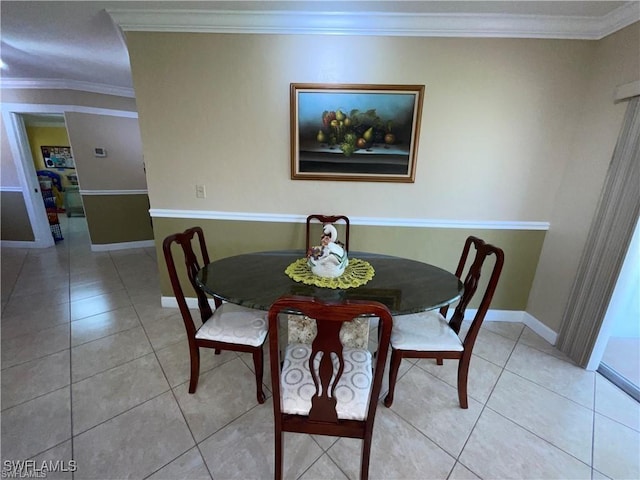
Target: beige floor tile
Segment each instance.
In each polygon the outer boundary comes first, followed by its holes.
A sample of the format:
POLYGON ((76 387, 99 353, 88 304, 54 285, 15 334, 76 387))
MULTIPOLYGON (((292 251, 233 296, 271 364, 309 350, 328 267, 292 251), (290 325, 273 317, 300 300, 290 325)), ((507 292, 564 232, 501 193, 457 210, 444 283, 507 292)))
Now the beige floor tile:
POLYGON ((182 317, 179 313, 174 315, 142 320, 145 331, 154 349, 157 350, 177 342, 187 342, 186 328, 182 317))
MULTIPOLYGON (((152 321, 158 318, 180 315, 180 312, 178 308, 162 308, 161 301, 159 294, 152 294, 146 293, 142 295, 133 295, 131 298, 133 304, 139 317, 143 323, 147 321, 152 321)), ((194 321, 197 319, 194 316, 194 321)))
MULTIPOLYGON (((188 343, 186 339, 174 343, 155 352, 171 387, 175 387, 190 380, 190 355, 188 343)), ((218 355, 215 354, 213 349, 200 348, 200 374, 204 374, 211 369, 237 358, 236 352, 227 351, 223 351, 218 355)))
POLYGON ((46 475, 46 480, 72 480, 74 471, 77 467, 74 462, 72 452, 72 441, 68 440, 56 446, 37 456, 33 459, 40 470, 44 472, 44 469, 47 468, 46 475))
POLYGON ((500 335, 506 338, 516 341, 520 338, 524 328, 524 324, 517 322, 489 321, 484 321, 481 327, 481 330, 488 330, 492 332, 500 335))
POLYGON ((625 425, 640 432, 640 404, 631 397, 599 374, 596 377, 595 411, 601 414, 625 425))
POLYGON ((42 303, 33 304, 31 300, 27 302, 20 300, 21 309, 15 309, 12 314, 6 310, 2 312, 1 326, 2 328, 2 339, 5 340, 29 333, 36 333, 44 329, 67 323, 70 321, 70 314, 69 303, 55 304, 50 305, 42 303))
POLYGON ((154 354, 149 354, 140 358, 98 374, 72 385, 73 434, 76 435, 170 389, 154 354))
MULTIPOLYGON (((456 460, 392 411, 381 406, 377 412, 374 426, 369 475, 371 479, 446 479, 456 460)), ((331 458, 350 479, 359 479, 360 467, 361 440, 342 438, 328 452, 331 458)))
POLYGON ((587 371, 570 363, 522 344, 518 344, 505 368, 510 371, 541 385, 557 393, 575 401, 592 410, 594 401, 594 393, 595 373, 587 371))
POLYGON ((487 406, 521 426, 587 464, 591 464, 593 421, 593 411, 581 406, 570 400, 530 381, 509 372, 505 371, 498 382, 488 402, 487 406))
POLYGON ((3 370, 1 377, 2 391, 1 389, 2 409, 6 409, 26 401, 56 390, 70 384, 70 371, 69 367, 70 357, 69 349, 43 357, 3 370))
POLYGON ((482 404, 470 398, 468 399, 469 409, 460 408, 456 389, 417 367, 413 367, 397 384, 395 398, 391 409, 405 420, 417 428, 426 436, 454 457, 458 456, 471 432, 482 410, 482 404))
POLYGON ((526 326, 520 338, 520 343, 531 347, 569 362, 571 361, 567 356, 553 345, 527 327, 526 326))
POLYGON ((70 306, 71 312, 71 319, 72 321, 103 313, 127 306, 131 305, 131 301, 126 290, 122 289, 108 293, 84 299, 71 302, 70 306))
POLYGON ((514 348, 516 341, 505 337, 488 330, 481 328, 474 346, 473 353, 478 356, 501 367, 505 365, 514 348))
POLYGON ((613 479, 640 479, 640 432, 627 427, 597 413, 595 417, 594 440, 594 451, 593 468, 613 479))
POLYGON ((109 369, 150 353, 152 349, 141 326, 127 331, 122 332, 74 347, 71 354, 72 382, 76 382, 109 369))
POLYGON ((126 330, 141 326, 137 314, 132 306, 126 306, 115 310, 77 320, 71 322, 71 345, 75 346, 114 334, 126 330))
POLYGON ((457 461, 452 471, 447 480, 480 480, 480 478, 460 463, 457 461))
POLYGON ((298 480, 347 480, 348 477, 345 475, 331 459, 327 454, 323 454, 298 480))
POLYGON ((212 478, 198 449, 194 447, 182 455, 147 478, 147 480, 174 480, 178 479, 191 480, 210 480, 212 478))
POLYGON ((74 479, 113 479, 144 478, 178 457, 194 446, 193 439, 172 394, 167 392, 81 434, 74 439, 74 452, 79 471, 74 475, 74 479))
POLYGON ((490 410, 485 408, 458 461, 482 478, 501 479, 579 479, 589 479, 592 471, 590 467, 519 426, 490 410))
POLYGON ((31 458, 71 438, 70 399, 70 390, 68 386, 58 390, 39 397, 30 401, 2 411, 1 416, 1 422, 2 456, 3 460, 23 460, 31 458))
POLYGON ((34 333, 26 334, 7 339, 2 338, 1 345, 1 349, 2 367, 3 369, 56 353, 69 348, 70 327, 68 323, 40 330, 34 333))
MULTIPOLYGON (((468 372, 467 391, 468 396, 482 403, 485 403, 492 391, 503 369, 473 354, 468 372)), ((458 360, 444 360, 443 365, 437 365, 436 361, 432 359, 422 359, 416 364, 421 368, 444 381, 448 384, 457 389, 457 384, 458 360)))
MULTIPOLYGON (((232 478, 272 479, 274 474, 274 441, 273 408, 266 403, 253 409, 200 444, 201 451, 213 478, 234 479, 232 478)), ((284 478, 297 478, 322 455, 322 451, 309 435, 286 433, 284 443, 284 478)))
POLYGON ((124 289, 124 285, 119 277, 115 276, 111 278, 102 279, 86 283, 75 283, 70 286, 70 298, 71 302, 90 298, 124 289))
POLYGON ((201 375, 195 394, 188 394, 188 382, 177 387, 174 392, 191 430, 197 441, 201 441, 258 404, 256 396, 255 375, 237 358, 201 375))

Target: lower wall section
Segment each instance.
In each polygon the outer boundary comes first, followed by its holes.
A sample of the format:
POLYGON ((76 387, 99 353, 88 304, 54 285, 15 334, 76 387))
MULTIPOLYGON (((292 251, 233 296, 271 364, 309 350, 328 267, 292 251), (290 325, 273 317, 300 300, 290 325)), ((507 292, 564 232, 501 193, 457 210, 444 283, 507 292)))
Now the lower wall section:
MULTIPOLYGON (((352 251, 365 251, 400 256, 426 262, 451 271, 456 268, 466 236, 475 235, 505 250, 505 263, 499 285, 491 305, 491 309, 522 311, 526 310, 527 301, 546 232, 538 230, 521 230, 434 228, 352 225, 350 232, 350 247, 352 251)), ((166 236, 196 225, 203 227, 211 260, 238 254, 259 251, 300 248, 302 257, 305 244, 305 223, 270 222, 155 217, 154 227, 162 292, 163 296, 173 296, 162 255, 161 244, 166 236)), ((479 299, 470 306, 475 307, 479 299)))
POLYGON ((35 242, 35 237, 30 222, 22 191, 2 191, 0 194, 0 238, 2 241, 25 242, 35 242))
POLYGON ((148 194, 126 194, 124 195, 82 195, 83 203, 92 245, 115 244, 153 240, 153 230, 149 210, 148 194))

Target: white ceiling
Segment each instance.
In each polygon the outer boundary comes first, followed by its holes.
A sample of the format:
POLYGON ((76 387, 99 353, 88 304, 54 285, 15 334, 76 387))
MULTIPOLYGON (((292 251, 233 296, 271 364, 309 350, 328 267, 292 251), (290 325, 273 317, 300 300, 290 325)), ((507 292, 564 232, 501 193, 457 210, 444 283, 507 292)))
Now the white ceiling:
POLYGON ((347 34, 370 34, 436 36, 475 36, 598 39, 640 19, 640 1, 412 1, 408 0, 348 1, 87 1, 2 1, 0 5, 0 56, 5 64, 1 71, 2 85, 29 88, 68 88, 133 96, 128 54, 121 30, 248 32, 347 34))

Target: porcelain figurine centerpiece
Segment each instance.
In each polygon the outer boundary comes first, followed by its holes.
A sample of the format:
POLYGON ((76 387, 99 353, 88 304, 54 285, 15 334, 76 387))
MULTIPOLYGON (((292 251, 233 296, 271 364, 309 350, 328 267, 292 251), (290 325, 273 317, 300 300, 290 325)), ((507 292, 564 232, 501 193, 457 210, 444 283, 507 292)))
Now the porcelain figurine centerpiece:
POLYGON ((323 227, 323 234, 321 238, 321 246, 315 246, 311 248, 307 255, 307 262, 313 274, 320 277, 333 278, 341 276, 344 272, 349 262, 346 249, 342 243, 337 240, 337 230, 333 224, 325 224, 323 227))

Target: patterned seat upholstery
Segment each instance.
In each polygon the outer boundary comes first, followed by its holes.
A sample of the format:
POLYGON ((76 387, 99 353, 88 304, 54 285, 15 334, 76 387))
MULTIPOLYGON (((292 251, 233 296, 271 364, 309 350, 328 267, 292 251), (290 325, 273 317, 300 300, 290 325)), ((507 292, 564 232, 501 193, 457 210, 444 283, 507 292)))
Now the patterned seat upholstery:
POLYGON ((450 326, 446 319, 438 311, 428 311, 415 314, 396 316, 394 319, 394 324, 391 339, 392 346, 397 349, 404 350, 426 351, 439 350, 462 351, 464 348, 462 342, 458 336, 450 326))
MULTIPOLYGON (((343 419, 364 420, 366 416, 370 391, 372 384, 372 373, 371 354, 368 350, 345 348, 343 352, 344 358, 344 372, 335 388, 335 395, 337 400, 336 409, 338 418, 343 419)), ((310 401, 316 390, 309 368, 309 360, 311 353, 311 346, 306 344, 289 344, 285 351, 281 377, 282 412, 297 415, 308 415, 312 405, 310 401)), ((317 356, 314 361, 314 368, 319 369, 321 356, 317 356)), ((335 372, 339 368, 335 353, 332 359, 335 372)), ((328 385, 333 386, 333 381, 328 385)))
POLYGON ((196 338, 236 344, 240 344, 254 346, 259 346, 263 344, 268 331, 267 327, 266 312, 248 308, 233 304, 225 303, 214 310, 212 317, 203 324, 196 334, 196 338))

